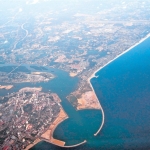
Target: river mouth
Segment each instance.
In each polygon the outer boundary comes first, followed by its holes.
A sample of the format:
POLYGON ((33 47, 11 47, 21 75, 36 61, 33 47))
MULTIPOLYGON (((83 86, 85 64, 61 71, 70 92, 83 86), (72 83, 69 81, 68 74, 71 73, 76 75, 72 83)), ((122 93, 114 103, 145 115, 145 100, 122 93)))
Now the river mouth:
MULTIPOLYGON (((61 100, 61 104, 63 108, 67 114, 69 118, 65 120, 57 126, 54 132, 54 138, 64 141, 65 141, 65 146, 70 146, 78 144, 86 140, 88 141, 94 137, 94 133, 96 133, 99 128, 101 124, 102 119, 102 115, 101 110, 83 110, 77 111, 66 98, 69 94, 75 90, 79 81, 77 77, 71 78, 68 73, 64 71, 52 68, 45 67, 45 69, 43 68, 40 70, 36 70, 42 67, 38 66, 35 66, 23 65, 18 68, 16 72, 22 71, 25 67, 25 71, 29 73, 32 72, 36 71, 45 72, 49 72, 55 75, 55 78, 47 82, 33 83, 13 83, 13 88, 9 90, 1 90, 0 92, 1 96, 4 96, 13 92, 16 92, 25 87, 42 87, 42 91, 44 92, 48 92, 49 90, 55 93, 57 93, 61 100)), ((15 65, 11 64, 3 64, 5 65, 0 65, 0 71, 4 71, 9 72, 16 67, 15 65)), ((0 84, 4 84, 5 83, 0 83, 0 84)))
MULTIPOLYGON (((101 115, 101 111, 93 110, 88 110, 76 111, 66 99, 66 96, 76 88, 78 80, 77 78, 69 78, 69 75, 66 73, 60 72, 60 76, 58 76, 45 85, 45 91, 49 88, 54 92, 58 94, 62 100, 62 106, 70 118, 58 125, 54 133, 54 137, 65 141, 67 145, 76 144, 83 141, 86 136, 87 143, 73 149, 79 150, 88 149, 92 150, 97 149, 118 149, 150 149, 150 138, 149 134, 150 128, 150 65, 149 57, 150 59, 150 37, 143 42, 131 50, 127 53, 123 55, 101 70, 96 74, 99 77, 91 79, 91 83, 102 106, 105 114, 105 122, 104 126, 99 134, 95 138, 93 134, 99 126, 102 120, 101 115), (64 78, 69 81, 66 85, 64 78)), ((31 149, 40 149, 45 148, 45 150, 52 149, 63 149, 44 142, 42 142, 31 149)), ((36 84, 40 86, 40 83, 36 84)))

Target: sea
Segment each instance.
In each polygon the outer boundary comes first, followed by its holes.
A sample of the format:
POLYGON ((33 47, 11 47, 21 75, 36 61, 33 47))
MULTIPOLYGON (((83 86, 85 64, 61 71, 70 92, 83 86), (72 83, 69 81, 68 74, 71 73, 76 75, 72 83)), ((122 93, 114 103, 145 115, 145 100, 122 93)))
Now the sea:
MULTIPOLYGON (((87 143, 84 144, 75 148, 68 148, 74 150, 96 150, 102 149, 106 150, 139 149, 150 149, 150 38, 148 38, 138 45, 103 68, 96 73, 97 78, 92 78, 91 83, 102 106, 104 111, 105 117, 105 122, 103 128, 97 136, 94 136, 94 134, 98 129, 101 124, 102 119, 102 115, 100 110, 86 110, 76 111, 69 102, 66 98, 67 95, 76 89, 79 79, 75 77, 76 78, 71 78, 68 73, 64 72, 64 71, 51 68, 47 70, 51 72, 56 76, 53 80, 44 83, 28 84, 19 84, 14 87, 17 91, 20 87, 29 86, 42 86, 44 92, 49 90, 58 94, 62 101, 61 103, 69 118, 64 121, 58 125, 54 133, 54 138, 56 138, 65 141, 67 145, 73 145, 87 140, 87 143)), ((40 142, 30 150, 54 150, 69 149, 67 148, 62 148, 58 147, 46 142, 40 142)))

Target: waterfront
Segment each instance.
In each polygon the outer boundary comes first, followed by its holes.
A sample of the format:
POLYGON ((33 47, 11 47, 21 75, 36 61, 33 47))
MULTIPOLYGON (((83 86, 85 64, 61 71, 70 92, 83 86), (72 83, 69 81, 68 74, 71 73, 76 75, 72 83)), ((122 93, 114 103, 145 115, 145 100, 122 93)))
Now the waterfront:
MULTIPOLYGON (((130 148, 135 149, 139 149, 143 148, 148 149, 150 148, 149 126, 150 122, 150 105, 149 101, 150 95, 150 64, 149 60, 150 56, 150 37, 143 42, 135 47, 127 53, 126 53, 96 73, 97 78, 90 79, 96 93, 104 110, 105 116, 105 122, 104 126, 98 136, 92 138, 88 140, 86 144, 81 146, 73 149, 94 149, 98 148, 107 149, 128 149, 130 148)), ((37 149, 43 146, 46 149, 52 148, 57 149, 62 149, 45 143, 40 143, 32 149, 37 149)))
POLYGON ((149 132, 150 116, 150 105, 149 100, 150 94, 150 71, 149 69, 150 65, 149 61, 150 55, 150 37, 143 42, 137 46, 127 53, 123 55, 108 65, 97 73, 98 78, 93 78, 91 81, 94 88, 96 92, 98 97, 100 100, 105 113, 105 123, 104 127, 99 135, 99 140, 105 139, 105 144, 102 146, 110 147, 114 146, 122 148, 137 147, 137 148, 144 147, 146 148, 149 147, 150 140, 149 139, 149 132))
MULTIPOLYGON (((53 68, 47 68, 48 70, 46 71, 53 73, 55 76, 55 78, 47 82, 33 83, 15 83, 13 88, 9 90, 1 90, 0 92, 1 96, 7 95, 7 93, 17 92, 20 89, 24 87, 42 87, 42 88, 44 92, 48 92, 49 90, 58 94, 62 101, 61 104, 63 108, 69 117, 68 119, 67 119, 59 125, 58 126, 54 132, 54 138, 61 140, 66 142, 66 146, 74 145, 83 142, 87 139, 92 138, 94 134, 98 129, 102 119, 101 112, 100 110, 92 110, 76 111, 74 107, 69 102, 66 98, 66 96, 76 88, 78 83, 78 79, 79 78, 75 77, 74 78, 70 77, 68 73, 64 71, 55 69, 53 68), (70 133, 71 135, 72 138, 70 138, 70 133)), ((29 66, 25 65, 29 70, 31 69, 29 66)), ((11 69, 8 72, 13 68, 9 67, 7 67, 11 69)))
MULTIPOLYGON (((135 149, 145 148, 148 149, 150 141, 149 138, 150 108, 149 100, 150 96, 150 62, 149 64, 150 53, 149 48, 150 50, 150 37, 143 42, 111 63, 106 66, 96 73, 97 78, 92 78, 91 82, 105 113, 105 123, 102 129, 99 134, 95 138, 93 135, 97 130, 102 120, 101 112, 98 110, 88 110, 76 111, 67 100, 66 96, 77 87, 78 78, 72 78, 65 72, 55 69, 50 69, 57 77, 49 82, 32 84, 30 83, 18 84, 18 86, 14 86, 13 90, 17 90, 22 87, 27 86, 42 86, 45 91, 51 90, 59 95, 62 100, 62 105, 64 109, 68 114, 69 118, 60 124, 56 129, 54 133, 54 137, 65 141, 67 145, 76 144, 85 140, 86 137, 87 143, 74 149, 94 149, 98 148, 109 149, 128 149, 129 147, 135 149)), ((38 149, 42 148, 49 149, 63 149, 50 144, 46 144, 45 142, 41 142, 31 149, 38 149)))

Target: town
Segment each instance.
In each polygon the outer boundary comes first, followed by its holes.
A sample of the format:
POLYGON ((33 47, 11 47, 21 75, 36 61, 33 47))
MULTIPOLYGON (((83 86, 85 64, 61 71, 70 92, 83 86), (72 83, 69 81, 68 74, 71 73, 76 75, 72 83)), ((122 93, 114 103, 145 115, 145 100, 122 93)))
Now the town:
MULTIPOLYGON (((36 139, 41 138, 41 135, 45 133, 49 128, 52 123, 57 119, 57 117, 62 109, 60 103, 61 100, 59 98, 55 93, 47 93, 41 92, 42 88, 33 88, 25 87, 27 88, 20 89, 18 92, 9 94, 9 95, 4 97, 0 97, 0 149, 4 150, 5 149, 9 149, 9 147, 12 149, 24 149, 29 145, 33 143, 36 139)), ((43 136, 42 140, 45 137, 43 136)))
MULTIPOLYGON (((38 82, 47 82, 55 77, 54 76, 54 75, 50 73, 46 72, 35 72, 27 73, 21 72, 11 73, 9 74, 5 72, 0 72, 0 82, 9 83, 16 83, 31 82, 33 83, 38 82)), ((1 86, 0 88, 2 88, 1 86)))

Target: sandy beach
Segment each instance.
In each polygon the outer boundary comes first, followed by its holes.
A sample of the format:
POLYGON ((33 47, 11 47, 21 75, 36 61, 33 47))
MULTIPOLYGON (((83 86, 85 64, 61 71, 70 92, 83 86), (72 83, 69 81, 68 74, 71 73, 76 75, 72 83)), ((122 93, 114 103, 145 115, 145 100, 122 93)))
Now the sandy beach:
POLYGON ((42 140, 44 140, 55 145, 59 146, 64 147, 65 143, 66 142, 56 139, 53 138, 53 133, 57 126, 66 119, 68 118, 68 116, 64 110, 63 109, 62 107, 60 110, 60 112, 57 117, 54 121, 50 126, 48 130, 41 135, 42 140))
POLYGON ((77 76, 77 73, 70 72, 70 74, 69 72, 70 77, 74 77, 77 76))
MULTIPOLYGON (((115 58, 111 60, 107 63, 99 68, 95 71, 94 72, 88 79, 88 83, 89 83, 96 96, 97 98, 97 96, 92 85, 90 81, 92 78, 96 77, 95 74, 102 69, 108 65, 112 62, 126 53, 131 50, 138 45, 144 41, 148 38, 150 37, 150 32, 148 35, 143 38, 138 42, 123 52, 115 57, 115 58)), ((100 103, 102 114, 102 122, 99 129, 98 130, 94 135, 94 136, 98 136, 97 135, 101 130, 104 124, 105 117, 103 109, 100 103)))

